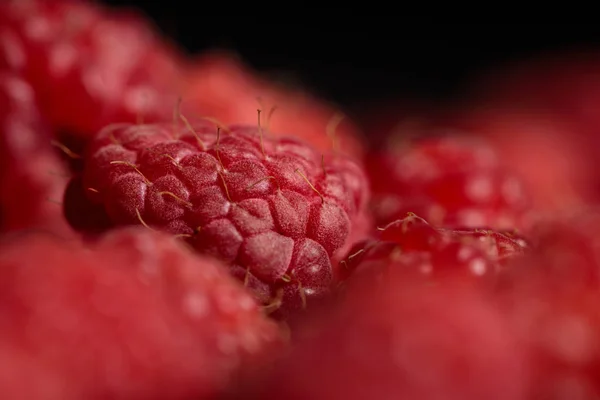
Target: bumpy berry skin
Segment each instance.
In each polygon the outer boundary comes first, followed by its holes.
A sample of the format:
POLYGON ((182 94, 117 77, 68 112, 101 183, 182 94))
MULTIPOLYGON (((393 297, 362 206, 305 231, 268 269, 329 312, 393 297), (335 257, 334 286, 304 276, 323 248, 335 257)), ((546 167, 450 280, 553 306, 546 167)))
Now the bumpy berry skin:
POLYGON ((351 280, 357 281, 368 277, 377 276, 379 280, 383 276, 395 275, 413 278, 417 277, 426 281, 438 281, 444 277, 461 275, 465 278, 478 282, 496 283, 499 273, 503 272, 509 261, 525 254, 528 245, 523 239, 507 233, 479 230, 451 230, 434 227, 416 215, 408 215, 404 219, 395 221, 383 228, 375 238, 364 241, 354 246, 349 255, 342 263, 347 274, 356 274, 351 280))
POLYGON ((7 238, 0 244, 0 327, 0 372, 10 365, 10 380, 0 379, 0 391, 9 398, 22 398, 40 385, 47 389, 42 397, 25 397, 51 399, 199 399, 210 398, 225 387, 243 369, 262 361, 263 351, 278 343, 278 328, 267 319, 249 294, 229 275, 224 267, 214 260, 198 256, 171 237, 141 228, 128 228, 111 232, 93 247, 87 248, 65 243, 47 235, 26 235, 7 238))
POLYGON ((597 161, 596 150, 597 146, 594 142, 594 135, 589 135, 563 114, 542 109, 530 109, 518 107, 513 103, 509 105, 499 105, 479 102, 474 100, 461 107, 437 116, 436 127, 446 129, 450 128, 478 137, 482 137, 490 143, 507 168, 522 181, 525 186, 538 219, 542 219, 583 207, 587 204, 596 203, 599 184, 595 165, 597 161))
POLYGON ((371 155, 368 169, 373 191, 374 212, 377 222, 381 224, 402 217, 408 212, 413 212, 425 218, 433 224, 451 227, 482 228, 509 230, 528 228, 527 212, 529 208, 528 199, 520 182, 505 169, 491 147, 483 142, 465 137, 449 136, 424 139, 411 143, 392 144, 389 148, 371 155))
POLYGON ((472 286, 453 281, 451 285, 414 285, 392 277, 379 287, 363 286, 348 294, 347 301, 335 312, 314 323, 314 332, 299 341, 288 356, 273 369, 273 373, 266 379, 254 382, 240 394, 239 399, 248 399, 248 392, 253 393, 252 399, 312 399, 316 400, 335 399, 358 400, 372 398, 376 399, 471 400, 487 399, 502 400, 526 400, 527 369, 524 355, 500 312, 472 286))
POLYGON ((178 55, 159 40, 154 30, 143 17, 133 12, 124 12, 113 11, 91 3, 73 0, 59 1, 34 0, 30 1, 10 0, 0 5, 0 23, 5 34, 1 63, 7 64, 20 71, 37 90, 41 109, 54 127, 80 139, 89 138, 105 125, 117 121, 135 122, 139 117, 147 121, 170 115, 176 103, 176 94, 168 92, 174 88, 179 70, 178 55))
POLYGON ((0 72, 0 231, 9 231, 28 228, 48 229, 63 234, 69 234, 71 230, 62 215, 60 203, 64 189, 68 181, 67 172, 56 155, 52 146, 48 128, 40 116, 32 88, 17 75, 9 72, 0 72))
POLYGON ((353 232, 353 221, 364 213, 368 200, 368 183, 360 167, 349 159, 334 155, 322 155, 309 146, 293 138, 272 138, 255 126, 235 126, 219 131, 213 123, 203 122, 192 127, 165 125, 128 126, 101 131, 90 146, 86 158, 84 185, 91 200, 102 204, 114 224, 146 224, 151 227, 185 237, 199 251, 217 256, 231 265, 232 273, 253 290, 261 301, 282 313, 304 307, 307 301, 327 293, 338 272, 331 259, 338 259, 348 248, 347 240, 353 232))
POLYGON ((269 121, 270 130, 275 134, 300 137, 322 152, 338 151, 359 158, 363 157, 365 148, 359 128, 348 118, 343 118, 336 106, 319 99, 304 90, 295 87, 283 85, 262 78, 232 55, 221 52, 208 52, 197 58, 186 70, 182 77, 182 110, 184 114, 209 116, 217 119, 224 124, 255 124, 257 119, 256 112, 257 108, 262 109, 265 119, 269 121))

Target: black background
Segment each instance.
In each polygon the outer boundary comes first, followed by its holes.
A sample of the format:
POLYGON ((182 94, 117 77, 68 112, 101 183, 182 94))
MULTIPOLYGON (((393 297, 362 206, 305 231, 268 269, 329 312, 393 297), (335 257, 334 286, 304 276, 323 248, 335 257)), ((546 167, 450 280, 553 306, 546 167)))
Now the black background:
POLYGON ((293 10, 284 13, 276 9, 257 10, 257 14, 241 16, 223 14, 197 13, 203 8, 184 1, 157 2, 106 0, 107 4, 119 6, 134 6, 146 12, 163 32, 192 52, 218 47, 223 47, 237 50, 249 64, 261 71, 293 78, 323 96, 335 101, 348 108, 356 108, 400 98, 443 101, 459 98, 466 84, 478 74, 511 61, 533 57, 541 53, 583 47, 600 48, 600 31, 596 26, 553 24, 435 24, 423 18, 384 15, 336 14, 323 15, 311 14, 295 16, 293 10))

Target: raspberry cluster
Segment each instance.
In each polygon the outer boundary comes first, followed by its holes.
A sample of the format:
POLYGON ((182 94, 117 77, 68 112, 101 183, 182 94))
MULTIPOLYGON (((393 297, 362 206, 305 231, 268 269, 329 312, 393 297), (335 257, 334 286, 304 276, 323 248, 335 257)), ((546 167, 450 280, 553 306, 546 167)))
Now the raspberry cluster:
POLYGON ((430 110, 407 99, 347 115, 301 86, 285 86, 255 72, 232 52, 214 51, 190 55, 162 36, 140 12, 79 0, 7 0, 0 3, 0 394, 7 399, 56 400, 375 399, 464 400, 590 400, 600 398, 600 181, 597 103, 600 95, 598 54, 569 54, 510 67, 474 83, 460 104, 440 104, 430 110))

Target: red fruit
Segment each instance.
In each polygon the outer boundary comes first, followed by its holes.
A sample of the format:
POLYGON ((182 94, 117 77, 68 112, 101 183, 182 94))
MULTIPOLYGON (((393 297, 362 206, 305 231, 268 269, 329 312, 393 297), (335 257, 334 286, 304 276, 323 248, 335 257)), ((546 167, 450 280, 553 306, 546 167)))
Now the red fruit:
POLYGON ((405 146, 396 146, 378 153, 372 154, 368 168, 373 190, 375 218, 379 224, 402 217, 408 212, 413 212, 422 216, 436 225, 473 228, 490 228, 500 230, 524 229, 528 227, 527 212, 529 208, 528 200, 519 180, 509 173, 498 158, 493 149, 485 143, 464 137, 451 136, 419 140, 405 146))
POLYGON ((532 207, 539 213, 551 215, 582 207, 585 203, 596 202, 600 179, 595 172, 596 147, 590 137, 580 134, 577 127, 568 121, 560 114, 541 111, 534 112, 509 106, 508 107, 489 106, 486 108, 478 106, 470 107, 442 118, 441 126, 450 126, 469 134, 483 137, 492 144, 499 157, 507 168, 525 184, 532 202, 532 207))
POLYGON ((49 229, 63 234, 71 232, 62 215, 60 203, 64 189, 68 180, 67 173, 51 146, 51 138, 46 127, 40 117, 32 88, 24 81, 14 74, 0 71, 0 231, 8 231, 27 228, 36 228, 49 229))
POLYGON ((504 275, 499 296, 518 338, 522 343, 531 362, 531 369, 535 377, 531 398, 540 399, 592 399, 600 396, 600 310, 598 306, 600 299, 600 251, 597 246, 600 239, 600 215, 597 210, 586 209, 575 215, 563 216, 559 219, 548 221, 538 227, 532 249, 526 256, 515 260, 510 274, 504 275))
POLYGON ((600 250, 598 246, 600 239, 600 214, 597 209, 584 209, 571 216, 563 216, 559 219, 549 220, 538 225, 533 235, 535 239, 533 246, 536 252, 532 256, 533 260, 527 259, 522 261, 527 270, 533 270, 545 276, 546 281, 553 281, 558 286, 563 287, 567 286, 586 287, 592 290, 600 290, 600 250))
POLYGON ((300 137, 321 152, 327 153, 334 149, 358 158, 362 157, 364 150, 357 127, 339 114, 334 106, 318 100, 308 93, 294 88, 288 88, 260 78, 245 65, 232 56, 224 53, 211 53, 198 58, 183 78, 182 86, 184 93, 183 114, 208 116, 214 118, 225 124, 256 124, 257 118, 256 109, 263 109, 263 121, 267 121, 271 131, 277 134, 300 137))
MULTIPOLYGON (((114 12, 91 3, 72 0, 62 1, 24 1, 14 0, 3 3, 0 7, 4 31, 11 32, 11 37, 4 40, 9 48, 21 48, 22 60, 20 66, 25 77, 38 91, 41 107, 54 127, 83 139, 90 137, 107 124, 117 122, 133 122, 141 118, 147 121, 171 115, 177 95, 173 92, 178 72, 177 55, 158 39, 155 31, 144 18, 134 12, 114 12)), ((15 50, 5 52, 5 57, 15 59, 15 50)), ((9 60, 5 62, 19 68, 19 62, 9 60)))
POLYGON ((540 237, 536 250, 517 262, 511 275, 506 276, 500 294, 500 298, 518 339, 522 343, 531 362, 534 381, 531 398, 540 399, 592 399, 600 396, 600 311, 598 307, 600 300, 600 268, 597 245, 599 237, 598 216, 594 215, 589 222, 568 220, 546 226, 540 237))
MULTIPOLYGON (((397 279, 390 279, 377 288, 369 287, 349 293, 347 301, 337 312, 327 317, 311 336, 302 339, 285 359, 273 369, 273 374, 253 387, 255 399, 315 399, 380 399, 465 400, 496 399, 516 400, 525 399, 527 378, 523 356, 502 316, 489 301, 471 287, 456 283, 438 286, 412 285, 397 279)), ((247 389, 239 398, 247 398, 247 389)))
POLYGON ((0 378, 0 391, 8 398, 18 398, 44 388, 44 392, 28 398, 61 399, 199 399, 210 398, 225 387, 238 373, 262 358, 261 352, 277 342, 277 328, 268 321, 250 296, 213 260, 195 256, 173 238, 143 229, 128 229, 111 233, 91 249, 74 246, 45 235, 25 235, 2 242, 0 252, 0 371, 6 372, 10 364, 9 380, 0 378))
MULTIPOLYGON (((600 396, 600 315, 598 308, 600 297, 597 291, 581 290, 573 290, 553 285, 547 286, 543 284, 544 277, 537 276, 538 281, 528 287, 522 287, 509 294, 506 299, 509 320, 524 348, 524 352, 530 359, 531 370, 534 380, 532 385, 530 398, 539 399, 594 399, 600 396)), ((520 276, 525 280, 533 277, 520 276)))
POLYGON ((307 301, 321 297, 327 292, 337 272, 336 263, 333 268, 330 258, 337 258, 346 251, 355 220, 362 220, 368 198, 366 179, 360 167, 349 159, 335 155, 322 156, 310 146, 291 138, 273 138, 252 126, 236 126, 220 131, 212 123, 204 122, 191 127, 168 124, 123 127, 103 130, 90 145, 86 161, 84 183, 91 200, 104 206, 108 215, 115 224, 143 224, 184 237, 199 251, 214 255, 231 264, 232 272, 254 291, 261 301, 282 313, 304 307, 307 301))
POLYGON ((423 219, 415 215, 411 215, 389 224, 380 233, 377 239, 357 244, 342 264, 350 274, 353 270, 356 275, 352 280, 359 281, 365 278, 364 273, 372 274, 379 280, 387 280, 391 274, 407 278, 417 276, 431 281, 460 274, 464 277, 472 279, 495 282, 499 273, 503 270, 508 260, 523 254, 527 246, 525 241, 508 233, 478 230, 463 230, 459 231, 436 228, 430 225, 423 219))

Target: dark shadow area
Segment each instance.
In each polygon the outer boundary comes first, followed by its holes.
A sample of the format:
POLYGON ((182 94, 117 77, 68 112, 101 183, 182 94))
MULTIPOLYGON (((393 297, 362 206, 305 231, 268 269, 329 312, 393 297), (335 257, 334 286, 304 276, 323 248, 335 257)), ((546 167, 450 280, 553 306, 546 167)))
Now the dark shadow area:
POLYGON ((234 16, 223 14, 189 15, 189 3, 168 1, 164 7, 157 2, 111 0, 104 3, 138 7, 148 14, 164 32, 192 52, 218 47, 233 49, 240 53, 250 65, 275 77, 281 76, 300 82, 319 94, 352 108, 396 98, 413 98, 427 100, 446 100, 461 96, 461 90, 469 79, 479 73, 503 63, 534 56, 543 52, 564 50, 576 47, 600 47, 600 30, 597 26, 544 24, 451 24, 437 25, 430 22, 420 22, 418 18, 406 19, 411 23, 388 16, 366 16, 312 17, 308 20, 300 17, 290 21, 267 16, 234 16))

